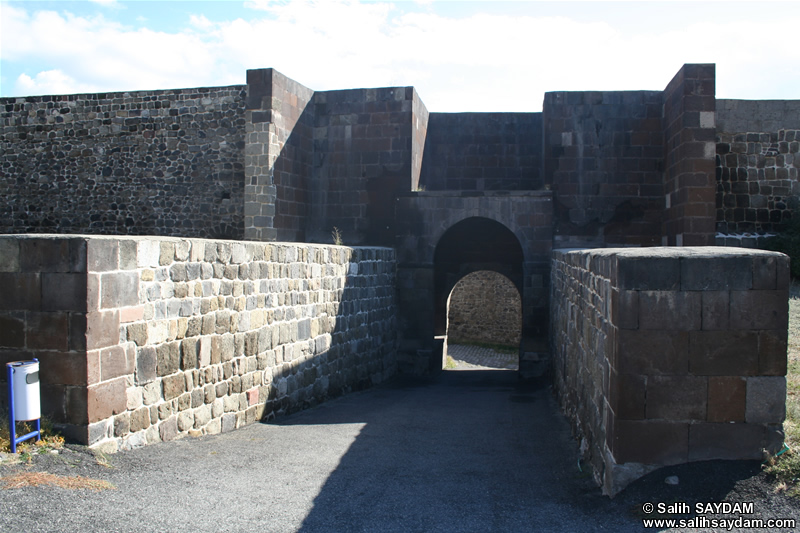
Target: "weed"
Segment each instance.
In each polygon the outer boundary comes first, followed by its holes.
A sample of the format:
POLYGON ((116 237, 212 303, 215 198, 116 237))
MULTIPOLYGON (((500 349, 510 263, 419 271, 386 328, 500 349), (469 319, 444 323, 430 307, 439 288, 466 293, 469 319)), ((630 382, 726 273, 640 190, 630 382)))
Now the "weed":
POLYGON ((67 489, 87 489, 97 492, 104 490, 113 490, 117 488, 114 485, 106 481, 87 478, 80 476, 72 476, 68 477, 60 476, 44 472, 22 472, 9 476, 0 478, 0 482, 5 490, 34 486, 48 485, 55 486, 67 489))
POLYGON ((426 191, 426 187, 423 185, 418 185, 414 190, 414 192, 424 192, 426 191))
MULTIPOLYGON (((28 441, 19 444, 17 448, 20 454, 22 459, 28 461, 27 456, 35 454, 42 450, 63 448, 64 443, 64 439, 55 429, 52 423, 49 419, 43 417, 40 424, 41 432, 40 440, 34 442, 28 441)), ((9 425, 9 413, 7 408, 0 408, 0 452, 10 453, 11 449, 9 425)), ((17 435, 18 437, 34 430, 34 424, 26 422, 24 423, 17 423, 17 435)))
POLYGON ((334 226, 332 231, 331 234, 333 240, 333 244, 339 246, 343 245, 343 242, 342 235, 338 227, 334 226))
POLYGON ((800 498, 800 284, 793 283, 790 289, 789 316, 787 383, 786 418, 784 423, 785 441, 790 449, 779 457, 769 457, 765 463, 766 473, 776 479, 779 486, 789 495, 800 498))
POLYGON ((451 356, 447 355, 446 358, 445 366, 444 368, 448 370, 452 370, 457 368, 457 364, 456 362, 451 356))

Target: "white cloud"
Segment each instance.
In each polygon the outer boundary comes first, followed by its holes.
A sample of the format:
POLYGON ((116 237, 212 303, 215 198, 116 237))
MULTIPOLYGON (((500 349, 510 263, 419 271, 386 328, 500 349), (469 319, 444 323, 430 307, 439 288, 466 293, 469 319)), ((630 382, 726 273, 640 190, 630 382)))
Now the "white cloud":
POLYGON ((171 33, 124 26, 101 16, 81 17, 50 11, 33 11, 3 5, 1 56, 3 60, 49 65, 17 78, 16 91, 74 92, 207 86, 244 83, 246 69, 273 67, 310 88, 320 90, 414 84, 430 111, 529 111, 539 109, 544 91, 663 89, 684 62, 717 62, 717 95, 729 98, 798 98, 800 50, 793 41, 800 18, 789 14, 768 21, 716 19, 659 29, 656 14, 647 29, 630 35, 603 21, 584 22, 567 16, 523 16, 479 14, 457 18, 431 12, 407 12, 402 3, 361 3, 351 0, 250 0, 253 18, 228 21, 212 20, 202 13, 203 2, 192 4, 198 11, 171 33), (750 36, 770 36, 762 40, 750 36))
POLYGON ((89 92, 94 88, 89 85, 83 85, 60 70, 59 69, 38 72, 33 79, 26 74, 22 74, 17 78, 15 87, 18 94, 42 95, 71 93, 80 92, 89 92))

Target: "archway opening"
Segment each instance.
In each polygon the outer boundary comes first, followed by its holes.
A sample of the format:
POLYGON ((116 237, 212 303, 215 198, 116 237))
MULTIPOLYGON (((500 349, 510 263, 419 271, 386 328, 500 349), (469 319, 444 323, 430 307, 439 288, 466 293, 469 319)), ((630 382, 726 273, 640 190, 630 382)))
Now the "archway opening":
POLYGON ((512 370, 519 370, 519 348, 522 331, 522 304, 519 292, 512 282, 504 275, 488 270, 481 270, 469 274, 456 283, 449 296, 447 307, 446 354, 445 369, 465 369, 485 367, 512 370))
MULTIPOLYGON (((517 236, 504 225, 494 220, 482 217, 471 217, 458 222, 448 229, 438 241, 434 254, 434 334, 447 345, 446 337, 448 333, 448 301, 457 283, 467 276, 475 272, 486 271, 499 274, 506 278, 516 290, 516 294, 520 302, 524 301, 523 292, 523 251, 517 236)), ((441 358, 433 358, 442 364, 431 363, 441 369, 447 361, 443 350, 441 358)), ((519 328, 522 321, 516 323, 519 328)))

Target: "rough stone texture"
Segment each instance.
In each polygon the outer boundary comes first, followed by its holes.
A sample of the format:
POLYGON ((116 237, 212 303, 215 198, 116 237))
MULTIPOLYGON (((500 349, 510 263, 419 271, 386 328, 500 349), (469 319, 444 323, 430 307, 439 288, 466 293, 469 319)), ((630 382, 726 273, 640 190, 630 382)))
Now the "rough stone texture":
POLYGON ((436 190, 488 191, 495 190, 535 190, 543 188, 542 169, 542 113, 430 113, 419 186, 429 191, 436 190))
POLYGON ((0 199, 0 231, 7 233, 46 233, 141 234, 223 238, 243 238, 244 144, 244 86, 176 90, 9 98, 0 99, 0 190, 10 191, 0 199))
POLYGON ((441 370, 442 360, 440 349, 434 343, 434 336, 447 334, 447 299, 456 283, 471 272, 488 269, 506 276, 516 287, 522 298, 522 337, 545 336, 548 313, 548 283, 552 242, 552 195, 549 191, 467 192, 424 191, 399 195, 396 209, 398 240, 398 295, 401 320, 399 362, 405 372, 418 373, 441 370))
POLYGON ((521 327, 522 319, 520 295, 513 283, 506 277, 492 271, 478 271, 464 277, 454 287, 449 297, 447 333, 447 342, 453 344, 466 341, 499 344, 518 347, 521 339, 521 327))
POLYGON ((396 372, 396 340, 395 261, 392 249, 143 237, 41 236, 0 236, 1 250, 21 250, 16 261, 6 261, 6 281, 28 287, 0 308, 0 362, 37 357, 41 360, 42 410, 70 434, 93 446, 130 448, 187 434, 216 433, 311 406, 335 396, 383 381, 396 372), (53 311, 41 311, 41 304, 59 287, 38 281, 53 271, 85 280, 71 288, 53 311), (192 320, 209 327, 189 327, 192 320), (79 298, 81 286, 91 287, 79 298), (28 286, 24 282, 32 276, 36 279, 28 286))
POLYGON ((544 126, 544 181, 554 194, 555 247, 611 245, 652 245, 660 243, 664 187, 664 160, 661 91, 546 92, 543 106, 544 126))
POLYGON ((553 252, 551 312, 551 330, 556 386, 561 403, 584 443, 585 455, 605 493, 614 494, 632 480, 628 470, 645 472, 655 466, 710 459, 752 459, 760 456, 762 448, 774 453, 783 445, 781 425, 785 416, 786 335, 788 310, 788 257, 781 254, 735 248, 673 248, 557 250, 553 252))
POLYGON ((749 123, 743 124, 741 120, 729 121, 729 126, 735 125, 746 128, 739 131, 718 129, 716 137, 716 157, 717 187, 716 191, 717 227, 719 244, 755 247, 759 235, 771 234, 783 230, 793 211, 798 208, 800 193, 800 125, 788 126, 793 117, 800 116, 800 104, 793 102, 795 108, 782 119, 783 126, 777 126, 774 121, 760 121, 758 115, 754 115, 749 123), (775 129, 763 129, 763 125, 769 125, 775 129))
POLYGON ((669 83, 663 94, 665 163, 663 180, 665 199, 662 244, 673 246, 704 246, 714 244, 715 211, 714 207, 715 187, 714 161, 715 149, 715 65, 711 64, 685 65, 669 83))

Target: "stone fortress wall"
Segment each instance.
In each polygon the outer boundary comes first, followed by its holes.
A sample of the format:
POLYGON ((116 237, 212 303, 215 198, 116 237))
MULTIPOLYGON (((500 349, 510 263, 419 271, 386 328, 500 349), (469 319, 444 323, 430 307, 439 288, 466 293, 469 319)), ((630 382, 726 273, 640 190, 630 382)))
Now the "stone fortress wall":
POLYGON ((522 304, 519 293, 513 283, 503 275, 490 271, 477 271, 462 278, 453 288, 448 302, 447 337, 449 344, 458 344, 462 342, 475 342, 502 345, 514 348, 519 346, 521 340, 522 304))
POLYGON ((243 238, 245 102, 246 86, 226 87, 59 96, 43 96, 1 99, 0 148, 0 233, 61 233, 163 235, 210 238, 243 238))
POLYGON ((766 101, 717 100, 717 159, 716 163, 717 183, 717 245, 754 247, 760 235, 773 234, 784 228, 795 210, 799 207, 800 189, 800 102, 782 100, 766 101))
MULTIPOLYGON (((570 300, 573 311, 591 303, 605 317, 610 304, 598 290, 605 282, 589 270, 573 289, 587 300, 573 301, 554 275, 565 259, 558 248, 705 246, 720 243, 752 244, 740 232, 781 230, 796 199, 798 103, 715 100, 715 65, 684 65, 662 91, 578 91, 546 93, 542 113, 430 113, 412 86, 315 92, 271 69, 248 70, 246 86, 0 99, 0 234, 0 275, 11 296, 2 302, 1 354, 6 361, 41 353, 55 373, 42 379, 53 409, 81 440, 106 446, 131 446, 190 432, 214 432, 311 403, 329 394, 384 379, 396 370, 421 374, 442 368, 435 338, 447 332, 447 298, 459 280, 481 269, 503 274, 512 282, 522 302, 520 368, 545 368, 550 354, 589 388, 560 388, 565 406, 591 396, 599 416, 611 375, 592 362, 581 372, 559 336, 582 340, 598 322, 566 322, 566 332, 547 338, 570 300), (337 287, 317 296, 336 300, 342 332, 320 330, 332 311, 315 306, 310 324, 291 315, 318 281, 337 287), (339 366, 307 362, 328 336, 339 366), (298 243, 329 243, 335 227, 351 249, 298 243), (85 234, 79 237, 35 236, 46 233, 85 234), (152 236, 102 238, 87 234, 152 236)), ((730 394, 740 394, 736 379, 751 383, 777 383, 780 373, 759 374, 732 345, 706 355, 710 365, 729 357, 730 394)), ((611 459, 641 462, 625 448, 643 436, 631 417, 622 418, 630 431, 612 431, 611 459)), ((763 290, 736 286, 715 302, 732 317, 750 304, 733 293, 763 290)), ((621 388, 632 406, 642 382, 660 384, 664 375, 647 370, 621 388)), ((693 460, 715 445, 711 437, 659 461, 693 460)), ((760 347, 786 329, 782 322, 745 334, 760 347)), ((739 284, 761 256, 753 252, 750 263, 731 261, 728 275, 739 284)), ((584 417, 575 427, 601 443, 603 435, 585 430, 609 421, 584 417)), ((761 302, 764 313, 786 314, 782 295, 761 302)), ((683 420, 695 440, 704 420, 693 412, 683 420)), ((768 424, 778 432, 781 417, 771 410, 768 424)), ((746 428, 747 457, 758 444, 746 428)), ((670 286, 676 300, 698 299, 670 286)), ((656 268, 644 278, 645 285, 661 278, 656 268)), ((701 376, 711 389, 714 373, 701 376)), ((685 338, 682 328, 670 340, 685 338)))
POLYGON ((551 325, 555 381, 560 402, 582 442, 583 455, 606 494, 614 495, 631 481, 662 465, 714 459, 761 459, 763 449, 775 455, 782 447, 786 392, 789 261, 785 255, 773 252, 711 247, 656 247, 637 249, 613 249, 555 250, 552 274, 551 325))
POLYGON ((42 411, 77 441, 111 450, 137 446, 185 435, 214 434, 307 407, 342 394, 384 381, 396 371, 395 252, 386 248, 351 248, 291 243, 264 243, 174 238, 67 236, 0 236, 0 283, 6 290, 0 306, 0 363, 36 357, 41 361, 42 411))

